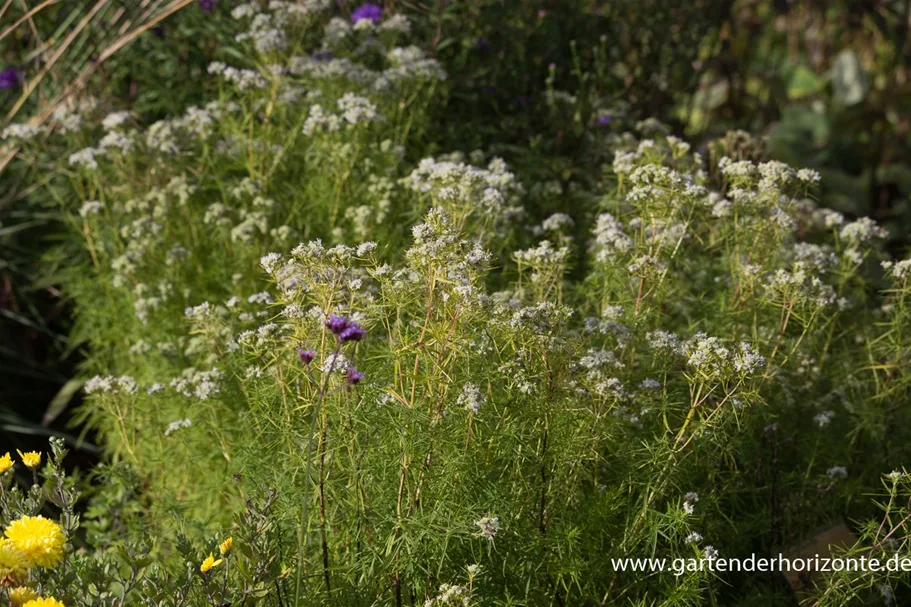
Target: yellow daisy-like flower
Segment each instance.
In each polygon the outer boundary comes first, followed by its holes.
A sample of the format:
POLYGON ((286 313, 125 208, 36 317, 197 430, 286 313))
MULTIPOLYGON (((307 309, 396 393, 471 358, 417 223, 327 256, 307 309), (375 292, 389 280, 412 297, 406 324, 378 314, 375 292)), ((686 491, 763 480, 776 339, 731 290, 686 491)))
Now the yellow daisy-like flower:
POLYGON ((23 605, 23 607, 65 607, 64 603, 61 602, 51 597, 46 598, 38 598, 30 600, 23 605))
POLYGON ((30 565, 27 556, 7 539, 0 538, 0 586, 9 585, 14 582, 25 573, 30 565))
POLYGON ((7 452, 6 454, 0 457, 0 476, 13 468, 13 462, 10 453, 7 452))
POLYGON ((209 553, 211 554, 201 563, 200 570, 203 574, 207 574, 212 569, 222 563, 222 559, 215 560, 213 553, 209 553))
POLYGON ((226 555, 231 549, 233 545, 233 538, 229 537, 223 542, 219 546, 219 551, 221 555, 226 555))
POLYGON ((66 539, 62 527, 55 522, 39 515, 34 517, 26 516, 10 523, 5 532, 6 536, 15 547, 25 555, 30 564, 49 568, 57 564, 63 556, 63 550, 66 539))
POLYGON ((18 587, 10 590, 9 593, 9 598, 13 607, 23 607, 26 603, 34 600, 38 598, 38 594, 30 588, 26 587, 18 587))
POLYGON ((29 468, 33 469, 39 466, 41 461, 41 454, 38 452, 28 452, 24 453, 18 450, 17 451, 23 463, 29 468))

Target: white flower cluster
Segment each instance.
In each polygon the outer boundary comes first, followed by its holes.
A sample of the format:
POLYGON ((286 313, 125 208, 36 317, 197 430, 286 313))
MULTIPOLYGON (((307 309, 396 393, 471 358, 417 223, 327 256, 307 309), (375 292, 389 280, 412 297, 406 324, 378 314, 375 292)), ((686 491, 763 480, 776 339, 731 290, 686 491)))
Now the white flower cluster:
POLYGON ((514 252, 514 257, 518 262, 534 266, 560 265, 565 264, 569 257, 570 249, 566 247, 555 248, 549 240, 543 240, 535 247, 514 252))
POLYGON ((21 142, 30 140, 38 135, 42 130, 38 127, 24 123, 15 123, 7 126, 0 134, 0 139, 13 139, 21 142))
POLYGON ((86 115, 97 107, 97 100, 91 97, 87 97, 75 102, 69 101, 55 110, 52 117, 57 130, 62 134, 74 133, 80 131, 86 123, 86 115))
POLYGON ((467 382, 459 395, 456 402, 457 406, 466 410, 474 414, 478 414, 482 406, 486 401, 486 397, 477 385, 471 382, 467 382))
POLYGON ((471 593, 469 589, 463 586, 445 583, 440 585, 437 596, 427 599, 424 603, 424 607, 470 607, 471 593))
POLYGON ((661 330, 656 330, 647 333, 646 337, 650 348, 658 352, 667 353, 676 353, 680 352, 681 344, 679 337, 674 333, 661 330))
POLYGON ((475 525, 479 528, 481 536, 491 541, 494 539, 500 528, 498 517, 486 516, 476 521, 475 520, 475 525))
POLYGON ((179 430, 186 428, 192 427, 192 421, 189 417, 171 422, 167 427, 164 432, 164 436, 168 437, 179 430))
POLYGON ((412 83, 445 80, 446 74, 437 60, 428 57, 417 46, 391 48, 385 55, 390 66, 382 70, 374 70, 344 57, 331 57, 321 54, 310 57, 295 56, 290 59, 287 72, 296 76, 305 76, 314 80, 331 82, 341 80, 357 86, 361 89, 379 92, 388 92, 412 83))
POLYGON ((730 346, 719 338, 710 336, 700 332, 678 346, 676 335, 657 331, 648 335, 652 348, 658 350, 676 349, 687 359, 687 365, 691 367, 698 373, 713 379, 721 379, 732 375, 751 376, 765 366, 765 359, 749 343, 745 342, 730 346))
POLYGON ((896 280, 903 280, 908 276, 911 271, 911 259, 906 259, 897 262, 885 261, 881 264, 886 273, 896 280))
POLYGON ((523 190, 515 176, 501 159, 494 158, 485 170, 456 161, 427 158, 420 161, 419 165, 401 182, 412 191, 430 195, 440 203, 450 205, 468 205, 486 215, 494 215, 514 212, 515 208, 507 206, 514 203, 523 190))
POLYGON ((824 208, 812 209, 811 216, 812 222, 819 227, 827 229, 833 229, 841 226, 846 222, 844 215, 836 211, 824 208))
MULTIPOLYGON (((292 328, 287 325, 280 325, 273 322, 268 322, 261 325, 254 330, 246 330, 237 335, 236 342, 238 345, 261 350, 266 349, 274 345, 275 341, 281 338, 283 332, 292 328)), ((243 317, 248 320, 252 319, 251 315, 244 313, 243 317)), ((257 314, 260 317, 268 314, 257 314)))
POLYGON ((89 379, 85 382, 84 389, 87 394, 106 393, 123 393, 132 394, 138 392, 138 385, 134 378, 125 375, 118 377, 109 375, 107 376, 95 376, 89 379))
POLYGON ((542 230, 548 232, 560 232, 567 231, 573 227, 574 223, 573 219, 568 215, 564 213, 555 213, 544 220, 541 226, 542 230))
POLYGON ((440 287, 447 300, 454 295, 461 303, 474 305, 475 301, 475 286, 480 272, 490 259, 490 253, 477 243, 472 244, 460 238, 460 232, 454 227, 451 217, 442 209, 434 208, 425 215, 425 222, 414 226, 411 231, 415 243, 404 253, 409 267, 394 273, 394 279, 414 283, 420 282, 422 277, 439 269, 444 270, 447 280, 440 287))
MULTIPOLYGON (((398 85, 413 81, 444 81, 448 75, 437 60, 427 57, 423 50, 416 46, 392 48, 387 54, 387 58, 391 66, 382 72, 382 79, 394 85, 398 85)), ((384 88, 384 84, 380 86, 379 79, 375 85, 379 89, 384 88)))
POLYGON ((764 285, 765 290, 774 300, 818 307, 825 307, 836 303, 836 293, 833 287, 823 282, 822 279, 803 268, 796 263, 793 270, 779 269, 767 276, 764 285))
POLYGON ((185 316, 189 319, 197 323, 203 322, 212 316, 215 312, 214 306, 209 302, 204 302, 198 305, 185 308, 185 316))
POLYGON ((815 271, 820 274, 824 274, 838 265, 838 257, 831 249, 831 247, 803 242, 799 242, 794 245, 792 250, 795 260, 801 265, 796 267, 804 267, 815 271))
POLYGON ((236 68, 228 65, 222 62, 213 62, 208 67, 208 73, 219 76, 236 87, 240 91, 244 91, 252 89, 265 89, 268 85, 266 79, 258 72, 252 70, 236 68))
POLYGON ((611 366, 617 368, 621 368, 624 366, 617 358, 615 353, 611 350, 591 348, 579 359, 579 364, 582 368, 590 370, 602 368, 605 366, 611 366))
POLYGON ((699 501, 699 495, 695 492, 689 492, 685 494, 684 499, 683 508, 686 513, 690 515, 694 514, 694 508, 695 504, 699 501))
POLYGON ((524 306, 514 311, 508 321, 508 326, 515 330, 526 330, 536 335, 545 336, 553 334, 566 324, 575 312, 568 306, 546 301, 530 306, 524 306))
POLYGON ((349 92, 342 96, 337 103, 343 119, 348 123, 354 125, 360 123, 374 121, 377 117, 377 106, 370 99, 349 92))
POLYGON ((824 428, 828 426, 831 422, 835 415, 831 410, 825 410, 814 416, 814 421, 819 428, 824 428))
POLYGON ((259 53, 266 54, 282 50, 287 47, 287 38, 281 26, 281 19, 276 19, 273 15, 266 13, 259 13, 254 16, 248 30, 235 36, 235 40, 239 42, 252 40, 255 48, 259 53))
POLYGON ((848 474, 847 468, 843 466, 834 466, 827 469, 826 472, 827 476, 834 481, 834 480, 847 478, 848 474))
POLYGON ((868 243, 876 239, 883 239, 888 237, 888 231, 877 225, 875 221, 868 217, 863 217, 851 223, 844 225, 840 232, 840 237, 847 242, 854 244, 863 244, 868 243))
POLYGON ((79 215, 84 218, 94 215, 100 214, 105 208, 103 203, 99 201, 87 201, 79 208, 79 215))
POLYGON ((305 135, 310 136, 320 132, 335 132, 339 130, 342 124, 340 117, 332 113, 326 113, 321 104, 315 104, 310 107, 308 116, 304 123, 302 131, 305 135))
POLYGON ((80 166, 88 169, 93 170, 98 168, 98 163, 95 157, 100 154, 101 150, 92 147, 88 147, 73 153, 69 155, 68 162, 70 166, 80 166))
POLYGON ((185 369, 181 376, 173 379, 170 383, 170 387, 180 394, 188 398, 194 398, 203 401, 208 399, 220 393, 223 374, 219 369, 215 368, 205 371, 199 371, 193 368, 185 369))
POLYGON ((351 366, 346 357, 340 352, 329 354, 322 363, 319 368, 321 372, 326 374, 335 373, 346 373, 348 368, 351 366))
POLYGON ((686 238, 688 227, 685 223, 667 221, 660 219, 656 219, 646 225, 637 218, 629 222, 629 229, 634 230, 642 229, 645 243, 654 247, 659 248, 669 247, 673 248, 686 238))
POLYGON ((597 217, 595 227, 593 231, 594 237, 592 247, 595 258, 599 263, 607 263, 616 259, 618 255, 629 251, 633 246, 633 241, 626 233, 621 223, 612 215, 608 213, 602 213, 597 217))
POLYGON ((696 201, 704 203, 708 196, 706 188, 696 182, 693 176, 687 173, 683 173, 665 166, 654 164, 644 164, 633 169, 629 176, 632 187, 627 194, 626 200, 636 205, 654 205, 667 206, 673 208, 679 207, 686 202, 696 201))
POLYGON ((105 131, 112 131, 124 125, 130 119, 130 113, 127 111, 119 111, 108 114, 102 121, 102 126, 105 131))

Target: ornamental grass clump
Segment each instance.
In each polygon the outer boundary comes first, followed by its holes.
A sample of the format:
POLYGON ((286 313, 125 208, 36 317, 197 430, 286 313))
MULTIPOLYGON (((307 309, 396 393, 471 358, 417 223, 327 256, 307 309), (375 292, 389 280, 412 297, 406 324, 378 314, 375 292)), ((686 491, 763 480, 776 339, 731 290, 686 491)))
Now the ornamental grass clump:
POLYGON ((81 251, 63 284, 75 302, 80 336, 91 344, 83 419, 98 433, 110 458, 132 473, 107 471, 101 486, 142 485, 142 492, 99 492, 86 535, 97 558, 116 558, 123 580, 92 574, 86 564, 64 598, 92 605, 81 593, 100 578, 122 591, 121 604, 414 605, 612 604, 661 597, 666 605, 727 604, 754 593, 750 581, 695 568, 677 576, 626 571, 616 561, 625 557, 696 558, 777 551, 845 514, 866 521, 880 515, 866 493, 878 489, 886 469, 900 468, 907 424, 907 263, 886 260, 880 245, 886 232, 868 218, 852 220, 812 203, 817 173, 734 154, 696 153, 655 120, 642 121, 633 132, 598 138, 612 164, 588 166, 589 190, 572 189, 573 206, 542 216, 539 199, 563 185, 529 181, 490 151, 442 154, 431 142, 430 106, 445 90, 441 65, 407 42, 409 21, 366 4, 344 19, 316 0, 243 4, 234 10, 245 60, 214 62, 208 70, 220 94, 206 105, 141 128, 130 115, 85 104, 85 128, 61 134, 74 149, 59 164, 70 183, 59 204, 81 251), (131 530, 129 545, 111 537, 114 528, 131 530))

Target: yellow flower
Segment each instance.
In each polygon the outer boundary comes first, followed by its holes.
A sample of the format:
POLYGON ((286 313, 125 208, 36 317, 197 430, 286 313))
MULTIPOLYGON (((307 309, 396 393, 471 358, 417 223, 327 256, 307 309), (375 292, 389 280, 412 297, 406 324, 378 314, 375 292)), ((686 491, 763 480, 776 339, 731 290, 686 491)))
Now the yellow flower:
POLYGON ((62 558, 64 545, 66 540, 63 530, 60 525, 39 515, 34 517, 26 516, 10 523, 5 532, 6 536, 15 547, 25 555, 29 565, 39 565, 46 568, 52 567, 62 558))
POLYGON ((61 602, 51 597, 47 598, 38 598, 30 600, 23 605, 23 607, 65 607, 64 603, 61 602))
POLYGON ((231 549, 233 545, 233 538, 229 537, 223 542, 219 546, 219 551, 221 555, 226 555, 231 549))
POLYGON ((215 560, 213 553, 209 553, 211 554, 201 563, 200 570, 203 574, 207 574, 212 568, 222 563, 222 559, 215 560))
POLYGON ((29 468, 33 469, 39 466, 41 461, 41 454, 38 452, 28 452, 24 453, 18 450, 17 451, 23 463, 29 468))
POLYGON ((0 475, 4 474, 14 466, 10 453, 7 452, 6 454, 0 457, 0 475))
POLYGON ((26 572, 29 566, 28 559, 24 553, 17 548, 8 539, 0 538, 0 586, 6 585, 15 581, 26 572))
POLYGON ((21 607, 26 603, 34 600, 38 598, 38 593, 27 587, 19 587, 9 590, 9 598, 13 607, 21 607))

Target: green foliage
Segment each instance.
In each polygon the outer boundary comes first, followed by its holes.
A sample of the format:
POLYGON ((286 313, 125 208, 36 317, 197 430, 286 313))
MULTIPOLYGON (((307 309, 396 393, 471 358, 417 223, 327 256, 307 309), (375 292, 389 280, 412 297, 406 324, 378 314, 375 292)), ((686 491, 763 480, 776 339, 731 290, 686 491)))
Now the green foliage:
MULTIPOLYGON (((16 161, 51 175, 39 188, 66 232, 46 258, 75 309, 71 343, 87 346, 82 430, 96 433, 106 460, 81 486, 91 499, 77 508, 77 486, 62 474, 60 441, 43 481, 4 474, 4 525, 45 510, 61 521, 67 543, 61 567, 30 567, 22 582, 72 606, 129 605, 639 605, 764 604, 788 601, 779 583, 703 570, 644 574, 619 567, 618 559, 644 557, 675 559, 778 553, 823 525, 847 517, 861 537, 853 552, 907 553, 904 475, 889 475, 887 504, 869 498, 907 454, 908 261, 891 261, 883 245, 889 234, 870 218, 853 220, 814 202, 821 174, 774 160, 787 136, 781 130, 766 142, 736 130, 695 150, 656 118, 686 98, 695 54, 709 53, 729 5, 648 3, 621 22, 621 8, 580 1, 552 12, 527 3, 437 3, 355 22, 328 2, 245 4, 178 22, 185 36, 142 39, 143 79, 172 73, 193 83, 172 94, 143 84, 128 108, 121 103, 133 72, 121 72, 105 98, 75 97, 47 126, 11 125, 3 136, 20 148, 16 161), (175 42, 197 32, 192 61, 174 63, 175 42), (556 59, 529 49, 552 47, 556 59)), ((794 99, 778 125, 829 142, 840 128, 804 102, 830 90, 813 70, 800 65, 762 93, 794 99)), ((820 604, 860 603, 904 578, 885 574, 823 577, 820 604)), ((872 90, 858 59, 842 52, 832 69, 832 103, 852 108, 872 90)), ((691 127, 733 90, 731 82, 688 104, 691 127)))
MULTIPOLYGON (((93 2, 40 2, 17 0, 0 5, 0 71, 5 78, 0 86, 0 132, 12 123, 46 122, 55 114, 64 115, 74 99, 118 99, 119 104, 147 118, 171 114, 212 92, 199 85, 201 75, 218 50, 221 40, 230 40, 233 21, 226 12, 205 14, 195 1, 163 22, 176 3, 151 3, 116 0, 93 2)), ((52 432, 47 426, 57 420, 54 432, 61 433, 78 385, 70 381, 78 364, 80 344, 69 339, 71 307, 56 288, 59 279, 41 257, 61 241, 61 224, 53 194, 47 186, 57 186, 52 164, 45 160, 57 153, 51 140, 44 143, 47 156, 24 158, 16 155, 6 139, 0 149, 0 273, 3 289, 0 317, 0 434, 14 446, 23 448, 40 443, 52 432)), ((78 446, 84 456, 97 452, 85 441, 78 446)))

